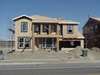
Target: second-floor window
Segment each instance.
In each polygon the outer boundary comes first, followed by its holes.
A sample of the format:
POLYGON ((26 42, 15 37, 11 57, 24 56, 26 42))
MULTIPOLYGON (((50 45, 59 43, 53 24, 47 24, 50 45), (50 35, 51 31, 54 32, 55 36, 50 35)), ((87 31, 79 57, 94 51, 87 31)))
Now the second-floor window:
POLYGON ((40 33, 40 24, 34 24, 34 32, 39 33, 40 33))
POLYGON ((51 32, 56 32, 57 31, 57 27, 54 23, 52 26, 51 24, 51 32))
POLYGON ((96 25, 92 27, 93 32, 96 32, 98 28, 98 26, 96 25))
POLYGON ((21 22, 21 32, 27 32, 28 30, 28 22, 21 22))
POLYGON ((47 32, 48 34, 49 30, 49 25, 47 24, 43 24, 43 32, 47 32))
POLYGON ((69 33, 73 33, 73 25, 67 25, 67 32, 69 33))

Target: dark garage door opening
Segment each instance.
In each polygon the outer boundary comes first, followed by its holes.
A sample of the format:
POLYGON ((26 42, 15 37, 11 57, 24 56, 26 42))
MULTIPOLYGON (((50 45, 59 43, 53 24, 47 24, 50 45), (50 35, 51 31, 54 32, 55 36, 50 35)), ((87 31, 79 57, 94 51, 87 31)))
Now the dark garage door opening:
POLYGON ((74 48, 78 46, 80 46, 80 41, 60 41, 59 44, 59 48, 61 51, 61 48, 74 48))

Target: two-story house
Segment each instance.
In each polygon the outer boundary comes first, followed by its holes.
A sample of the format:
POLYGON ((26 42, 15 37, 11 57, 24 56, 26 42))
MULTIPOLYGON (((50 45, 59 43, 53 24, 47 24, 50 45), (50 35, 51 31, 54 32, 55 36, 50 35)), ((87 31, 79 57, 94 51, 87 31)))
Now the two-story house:
POLYGON ((91 48, 94 47, 99 47, 100 49, 100 18, 94 17, 89 17, 88 21, 86 23, 83 28, 83 34, 85 37, 85 47, 91 48))
POLYGON ((33 16, 29 16, 23 15, 21 16, 16 17, 13 19, 15 26, 15 49, 18 51, 27 50, 25 51, 38 50, 45 50, 43 49, 50 50, 56 50, 54 51, 62 50, 62 48, 76 48, 74 47, 78 46, 84 47, 84 38, 82 34, 78 31, 78 26, 79 22, 76 22, 68 20, 60 19, 56 18, 52 18, 44 16, 39 16, 37 15, 33 16))

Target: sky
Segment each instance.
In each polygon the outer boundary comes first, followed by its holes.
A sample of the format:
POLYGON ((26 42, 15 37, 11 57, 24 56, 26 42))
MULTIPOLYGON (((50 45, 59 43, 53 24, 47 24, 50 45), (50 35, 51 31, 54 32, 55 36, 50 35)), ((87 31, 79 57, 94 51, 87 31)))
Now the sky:
POLYGON ((100 0, 0 0, 0 40, 4 40, 9 39, 10 35, 10 32, 8 30, 12 24, 12 18, 17 17, 15 16, 26 15, 30 16, 35 15, 39 15, 51 17, 55 17, 59 18, 59 17, 63 18, 67 20, 72 20, 80 22, 79 27, 79 31, 83 32, 82 31, 82 28, 85 24, 89 17, 90 16, 96 17, 100 17, 100 0))

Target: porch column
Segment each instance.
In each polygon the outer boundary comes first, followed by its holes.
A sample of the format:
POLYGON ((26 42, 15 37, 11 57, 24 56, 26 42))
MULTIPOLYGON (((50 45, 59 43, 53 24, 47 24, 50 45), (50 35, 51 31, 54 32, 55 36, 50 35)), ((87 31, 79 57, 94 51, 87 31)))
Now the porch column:
POLYGON ((49 35, 51 32, 51 24, 49 24, 49 35))
POLYGON ((43 24, 41 24, 40 27, 40 34, 42 34, 43 28, 43 24))
POLYGON ((59 25, 57 25, 57 35, 59 35, 59 31, 60 29, 59 25))
POLYGON ((84 40, 79 41, 81 42, 81 47, 84 48, 84 40))
POLYGON ((57 51, 59 51, 59 25, 57 25, 57 36, 58 34, 57 39, 57 45, 56 43, 57 47, 57 51))
POLYGON ((32 40, 32 51, 34 51, 35 47, 35 42, 34 31, 34 24, 32 24, 32 31, 31 29, 32 33, 32 38, 31 36, 32 40))
POLYGON ((57 50, 58 52, 59 50, 59 39, 58 37, 56 42, 57 50))

